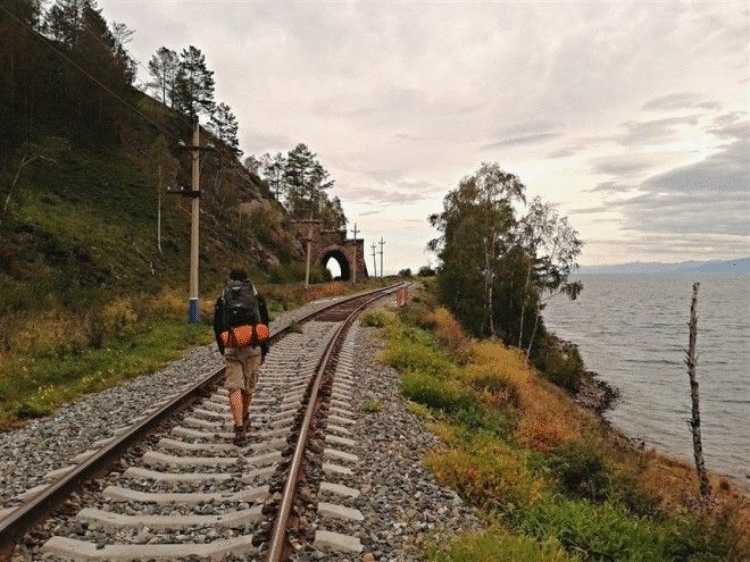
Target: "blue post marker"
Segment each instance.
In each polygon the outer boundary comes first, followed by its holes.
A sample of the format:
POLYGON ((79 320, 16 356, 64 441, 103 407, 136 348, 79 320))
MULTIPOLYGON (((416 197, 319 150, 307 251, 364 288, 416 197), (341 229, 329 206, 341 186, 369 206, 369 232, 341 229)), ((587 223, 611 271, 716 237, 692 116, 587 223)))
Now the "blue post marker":
POLYGON ((198 303, 198 298, 190 298, 189 305, 189 323, 198 323, 200 319, 198 303))

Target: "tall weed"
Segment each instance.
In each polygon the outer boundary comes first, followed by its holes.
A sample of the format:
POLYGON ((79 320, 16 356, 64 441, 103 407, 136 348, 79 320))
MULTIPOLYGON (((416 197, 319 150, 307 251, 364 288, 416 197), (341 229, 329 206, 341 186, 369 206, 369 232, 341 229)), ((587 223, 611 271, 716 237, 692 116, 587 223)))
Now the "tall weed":
POLYGON ((459 322, 450 313, 445 307, 439 307, 432 312, 431 318, 435 336, 440 345, 453 357, 461 363, 465 363, 470 358, 472 342, 459 322))

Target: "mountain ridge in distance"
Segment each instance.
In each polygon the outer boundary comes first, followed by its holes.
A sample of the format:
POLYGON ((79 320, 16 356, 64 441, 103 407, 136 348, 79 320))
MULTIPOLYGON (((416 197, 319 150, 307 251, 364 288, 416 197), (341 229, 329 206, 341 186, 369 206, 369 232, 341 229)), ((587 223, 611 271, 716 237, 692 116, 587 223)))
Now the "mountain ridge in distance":
POLYGON ((632 262, 621 264, 598 266, 583 266, 578 269, 578 274, 604 274, 637 275, 680 274, 705 273, 750 273, 750 256, 736 259, 699 261, 693 260, 675 263, 661 262, 632 262))

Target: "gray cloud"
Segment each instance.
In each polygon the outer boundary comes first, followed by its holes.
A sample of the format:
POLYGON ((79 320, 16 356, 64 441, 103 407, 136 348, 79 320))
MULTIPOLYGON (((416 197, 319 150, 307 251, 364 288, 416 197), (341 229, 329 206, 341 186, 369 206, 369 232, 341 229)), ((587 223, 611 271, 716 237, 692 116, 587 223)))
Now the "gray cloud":
POLYGON ((596 158, 589 161, 592 173, 619 176, 629 176, 641 174, 651 168, 660 161, 661 157, 658 154, 626 153, 616 155, 596 158))
POLYGON ((650 178, 643 182, 642 187, 650 192, 709 193, 717 195, 734 192, 747 194, 750 189, 750 141, 744 140, 739 140, 732 143, 721 151, 695 164, 684 166, 650 178))
POLYGON ((750 121, 744 121, 742 122, 734 122, 708 129, 707 132, 711 133, 723 139, 729 139, 750 140, 750 121))
POLYGON ((628 232, 628 250, 637 254, 664 255, 698 255, 709 248, 745 256, 750 248, 750 141, 738 140, 725 147, 719 152, 697 163, 678 167, 668 172, 651 177, 637 186, 614 181, 601 183, 594 189, 607 195, 604 205, 576 211, 576 213, 595 215, 600 212, 614 212, 623 216, 622 228, 628 232), (634 191, 634 187, 645 193, 625 200, 608 197, 634 191))
POLYGON ((537 134, 513 137, 506 138, 496 142, 482 146, 481 149, 486 150, 504 147, 538 143, 553 138, 559 137, 559 133, 541 133, 537 134))
POLYGON ((347 200, 361 204, 376 205, 399 204, 411 204, 434 199, 434 193, 425 192, 424 190, 420 191, 421 186, 417 183, 401 182, 393 187, 385 188, 374 188, 370 187, 352 188, 347 189, 346 194, 347 200))
POLYGON ((719 109, 720 105, 716 101, 705 100, 702 95, 693 93, 676 93, 655 98, 646 102, 642 107, 645 110, 676 110, 692 108, 709 109, 719 109))
POLYGON ((697 116, 681 117, 669 118, 640 122, 628 122, 624 124, 626 131, 624 134, 615 136, 614 140, 626 146, 649 144, 672 139, 675 138, 681 126, 689 126, 694 127, 700 122, 697 116))
POLYGON ((650 193, 622 202, 615 206, 627 215, 627 229, 632 230, 664 234, 668 233, 680 235, 706 233, 746 237, 750 235, 750 223, 748 219, 750 212, 750 193, 735 193, 723 197, 719 200, 710 193, 690 194, 669 193, 669 194, 650 193))
POLYGON ((596 185, 594 188, 587 190, 587 193, 599 192, 610 193, 619 193, 631 191, 635 188, 631 185, 627 185, 619 182, 611 181, 605 181, 607 182, 602 182, 596 185))

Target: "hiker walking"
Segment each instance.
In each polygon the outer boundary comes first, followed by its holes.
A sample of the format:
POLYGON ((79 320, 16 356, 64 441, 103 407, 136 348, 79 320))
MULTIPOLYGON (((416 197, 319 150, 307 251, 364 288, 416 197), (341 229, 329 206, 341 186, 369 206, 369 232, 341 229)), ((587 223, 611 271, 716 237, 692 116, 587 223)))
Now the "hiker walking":
POLYGON ((269 318, 265 299, 258 293, 245 270, 236 268, 231 270, 221 296, 216 301, 214 315, 214 331, 219 351, 224 355, 226 363, 226 373, 225 386, 229 393, 230 407, 234 423, 234 444, 241 445, 245 443, 245 436, 249 418, 248 411, 261 366, 269 350, 268 335, 269 318))

